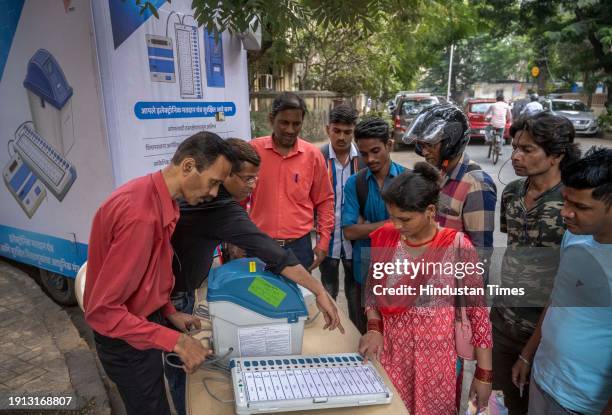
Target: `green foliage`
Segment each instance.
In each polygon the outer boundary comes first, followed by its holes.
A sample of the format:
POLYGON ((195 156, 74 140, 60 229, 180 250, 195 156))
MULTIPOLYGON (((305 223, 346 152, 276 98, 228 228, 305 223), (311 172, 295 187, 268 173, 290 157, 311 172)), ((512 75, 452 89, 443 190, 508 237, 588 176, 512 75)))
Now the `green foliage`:
POLYGON ((269 111, 250 111, 251 129, 251 137, 253 138, 270 135, 271 133, 271 127, 268 119, 269 111))
POLYGON ((385 47, 383 36, 379 31, 367 35, 363 26, 358 23, 355 27, 331 29, 323 27, 313 22, 309 22, 300 29, 294 31, 290 34, 288 45, 295 62, 302 62, 303 70, 299 80, 299 89, 331 90, 348 95, 353 95, 363 92, 371 96, 378 96, 395 89, 393 68, 389 63, 393 58, 391 54, 391 49, 385 47))
MULTIPOLYGON (((148 9, 152 14, 154 16, 159 19, 159 15, 155 6, 149 1, 138 0, 134 0, 136 5, 140 8, 140 15, 144 14, 148 9)), ((122 0, 123 4, 124 3, 128 0, 122 0)), ((171 0, 166 1, 171 2, 171 0)))
MULTIPOLYGON (((248 55, 251 73, 273 73, 273 69, 292 61, 301 63, 304 71, 300 74, 298 89, 332 90, 349 95, 361 93, 383 100, 392 98, 399 89, 412 89, 423 68, 437 62, 439 55, 452 43, 471 36, 487 26, 481 22, 477 8, 464 1, 439 0, 425 2, 416 0, 387 1, 384 8, 366 10, 362 16, 369 15, 367 19, 356 20, 349 26, 344 25, 345 21, 336 20, 331 24, 322 24, 320 19, 307 15, 301 26, 287 30, 284 35, 272 38, 263 52, 248 55)), ((341 2, 349 15, 358 4, 351 2, 341 2)))
MULTIPOLYGON (((528 74, 529 61, 533 58, 533 52, 530 47, 529 39, 525 36, 508 36, 504 38, 495 38, 488 34, 481 34, 459 41, 455 47, 453 63, 453 91, 463 91, 469 89, 477 82, 491 82, 509 79, 524 79, 528 74)), ((429 72, 419 83, 420 88, 438 93, 446 93, 449 61, 449 51, 438 52, 438 61, 431 64, 429 72)))
POLYGON ((346 1, 340 0, 255 0, 233 1, 203 0, 193 0, 192 6, 196 11, 196 17, 199 23, 207 28, 210 32, 217 30, 221 32, 227 30, 233 33, 239 33, 244 32, 250 28, 255 30, 261 25, 275 37, 284 35, 289 30, 300 28, 307 21, 313 21, 325 28, 344 27, 350 27, 360 24, 367 30, 371 31, 380 11, 385 9, 390 1, 380 0, 352 0, 349 8, 346 1))
POLYGON ((612 113, 606 112, 607 113, 602 113, 598 118, 598 124, 600 129, 604 131, 611 131, 612 129, 612 113))
MULTIPOLYGON (((603 80, 607 83, 609 92, 608 102, 612 103, 612 0, 556 0, 534 1, 480 0, 322 0, 193 0, 196 19, 211 32, 241 33, 249 29, 263 28, 263 47, 261 51, 249 52, 249 73, 273 73, 274 69, 294 63, 301 63, 304 69, 298 82, 300 89, 326 89, 351 94, 362 92, 380 99, 391 98, 396 91, 423 87, 444 91, 448 70, 448 52, 451 44, 457 45, 453 68, 452 89, 458 91, 468 88, 476 81, 528 78, 528 70, 533 65, 539 65, 542 74, 539 79, 550 79, 568 84, 583 80, 588 88, 603 80)), ((144 10, 156 11, 149 1, 132 0, 144 10)))
POLYGON ((486 3, 486 8, 496 6, 503 12, 489 16, 500 25, 506 24, 512 34, 526 34, 530 40, 535 58, 545 70, 545 75, 550 75, 556 80, 561 80, 567 83, 586 80, 587 88, 594 86, 598 80, 605 81, 608 87, 608 102, 612 102, 612 3, 608 0, 568 0, 509 2, 505 5, 500 5, 500 0, 478 0, 486 3), (508 20, 506 12, 513 17, 508 20))

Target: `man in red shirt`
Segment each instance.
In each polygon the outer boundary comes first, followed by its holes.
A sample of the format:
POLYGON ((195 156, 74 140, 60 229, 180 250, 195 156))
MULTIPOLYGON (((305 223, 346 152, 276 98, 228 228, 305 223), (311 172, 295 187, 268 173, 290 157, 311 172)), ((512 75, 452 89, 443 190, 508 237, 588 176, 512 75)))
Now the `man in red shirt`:
POLYGON ((200 328, 199 319, 176 311, 169 299, 174 283, 172 268, 173 253, 170 240, 179 216, 177 198, 193 205, 215 197, 219 186, 230 173, 235 157, 229 145, 214 133, 202 132, 188 138, 180 144, 169 165, 162 170, 130 181, 113 192, 95 214, 90 235, 87 276, 84 297, 85 320, 94 331, 97 352, 107 375, 116 383, 129 414, 170 414, 163 378, 162 351, 178 353, 188 373, 194 372, 210 352, 201 343, 183 332, 193 327, 200 328), (168 320, 178 331, 163 326, 164 319, 168 320))
POLYGON ((261 166, 258 182, 252 195, 250 215, 254 223, 286 249, 291 249, 304 267, 311 270, 319 266, 326 256, 334 225, 334 195, 331 183, 328 177, 325 160, 318 147, 298 137, 307 108, 302 98, 293 93, 285 92, 275 98, 269 118, 273 131, 272 135, 255 139, 250 142, 261 157, 261 166), (313 228, 316 215, 317 244, 313 250, 309 231, 313 228))

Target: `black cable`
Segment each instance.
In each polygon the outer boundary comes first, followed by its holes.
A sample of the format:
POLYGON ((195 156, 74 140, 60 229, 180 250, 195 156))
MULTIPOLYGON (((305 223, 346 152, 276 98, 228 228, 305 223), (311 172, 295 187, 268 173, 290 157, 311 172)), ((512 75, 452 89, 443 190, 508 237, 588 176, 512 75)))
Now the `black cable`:
POLYGON ((501 172, 502 170, 509 161, 511 161, 511 158, 509 158, 501 165, 498 171, 498 181, 505 186, 509 183, 504 183, 501 179, 501 172))

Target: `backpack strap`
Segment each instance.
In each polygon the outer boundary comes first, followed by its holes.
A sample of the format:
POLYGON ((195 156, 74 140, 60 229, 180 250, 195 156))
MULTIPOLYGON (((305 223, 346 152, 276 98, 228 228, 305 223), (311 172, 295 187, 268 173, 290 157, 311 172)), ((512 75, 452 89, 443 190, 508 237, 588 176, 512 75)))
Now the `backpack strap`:
POLYGON ((356 189, 357 197, 359 205, 359 212, 361 217, 365 219, 365 207, 367 200, 369 191, 369 187, 367 181, 367 169, 363 168, 357 173, 356 182, 356 189))
POLYGON ((330 155, 329 147, 329 143, 326 144, 320 147, 320 150, 324 157, 327 169, 328 175, 330 181, 334 187, 335 189, 335 177, 334 179, 335 174, 332 159, 331 161, 329 157, 330 155))
POLYGON ((330 154, 329 148, 330 144, 328 143, 320 147, 320 151, 321 151, 326 161, 329 160, 330 154))

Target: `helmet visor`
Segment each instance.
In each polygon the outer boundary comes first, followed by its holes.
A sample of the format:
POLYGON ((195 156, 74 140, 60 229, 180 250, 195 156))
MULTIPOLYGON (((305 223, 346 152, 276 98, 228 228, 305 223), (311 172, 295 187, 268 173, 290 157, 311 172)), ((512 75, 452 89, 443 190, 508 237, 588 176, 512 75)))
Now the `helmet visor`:
POLYGON ((402 141, 406 144, 411 144, 417 142, 434 145, 452 136, 452 129, 457 128, 462 129, 460 123, 444 120, 446 119, 428 117, 428 114, 424 113, 417 117, 403 136, 402 141))

